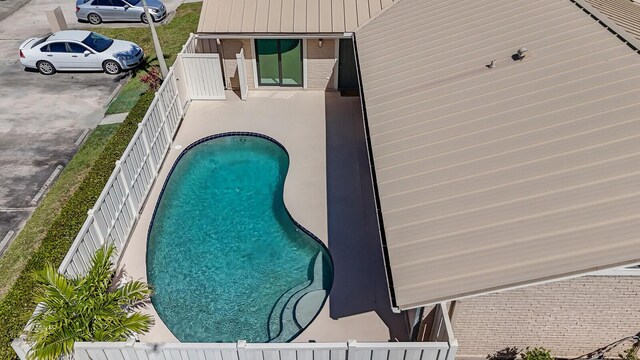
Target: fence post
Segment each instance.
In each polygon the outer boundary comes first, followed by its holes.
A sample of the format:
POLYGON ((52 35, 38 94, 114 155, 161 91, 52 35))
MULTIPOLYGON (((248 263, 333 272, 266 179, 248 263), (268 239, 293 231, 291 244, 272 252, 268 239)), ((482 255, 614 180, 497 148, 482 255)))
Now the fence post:
POLYGON ((21 360, 27 360, 27 355, 29 350, 25 342, 25 340, 21 337, 14 339, 11 344, 11 345, 13 349, 20 359, 21 360))
POLYGON ((346 358, 345 360, 357 360, 357 341, 354 339, 349 339, 347 343, 347 347, 346 358))
POLYGON ((237 346, 238 359, 241 360, 247 360, 246 347, 246 340, 239 340, 238 339, 236 347, 237 346))
MULTIPOLYGON (((146 158, 149 162, 153 170, 154 175, 154 179, 157 175, 158 169, 157 170, 155 162, 153 159, 151 155, 151 148, 143 127, 144 125, 143 123, 139 123, 138 126, 140 129, 140 138, 142 141, 144 148, 146 152, 146 158)), ((144 162, 138 170, 139 172, 144 166, 144 162)))
POLYGON ((130 338, 125 342, 123 354, 125 360, 138 360, 138 358, 136 353, 134 349, 135 342, 135 338, 130 338))
MULTIPOLYGON (((116 168, 119 169, 119 177, 121 181, 126 187, 125 197, 125 201, 129 208, 135 220, 138 216, 138 212, 132 199, 131 194, 132 183, 128 182, 124 174, 124 168, 121 166, 122 162, 121 160, 116 160, 116 168)), ((133 225, 133 222, 130 224, 133 225)))
POLYGON ((456 355, 458 347, 458 343, 456 339, 452 339, 454 340, 449 340, 449 348, 447 352, 446 359, 444 360, 455 360, 456 355))
POLYGON ((92 208, 87 211, 88 217, 92 218, 92 223, 91 225, 94 229, 96 233, 101 246, 105 244, 105 239, 94 215, 95 210, 92 208))

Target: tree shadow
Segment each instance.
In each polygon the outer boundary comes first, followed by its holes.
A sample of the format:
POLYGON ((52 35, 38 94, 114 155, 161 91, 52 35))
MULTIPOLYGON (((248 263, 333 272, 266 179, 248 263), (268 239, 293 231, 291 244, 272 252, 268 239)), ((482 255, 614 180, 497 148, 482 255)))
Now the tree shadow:
POLYGON ((486 357, 487 360, 515 360, 520 353, 520 349, 514 346, 515 347, 506 347, 491 354, 488 354, 486 357))

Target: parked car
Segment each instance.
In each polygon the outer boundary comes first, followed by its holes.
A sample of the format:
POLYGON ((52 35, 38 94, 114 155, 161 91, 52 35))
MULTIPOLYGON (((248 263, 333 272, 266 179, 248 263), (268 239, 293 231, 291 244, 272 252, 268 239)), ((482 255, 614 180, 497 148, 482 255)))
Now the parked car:
MULTIPOLYGON (((147 22, 141 0, 76 0, 76 16, 79 21, 87 21, 92 24, 96 25, 106 21, 138 21, 147 22)), ((167 15, 166 8, 163 3, 158 0, 146 0, 149 11, 154 22, 162 21, 167 15)))
POLYGON ((20 62, 24 67, 38 69, 42 74, 49 75, 53 74, 58 70, 88 71, 103 70, 109 74, 117 74, 124 70, 132 69, 142 63, 144 56, 143 50, 137 45, 131 42, 111 39, 95 32, 80 30, 66 30, 47 35, 43 37, 26 39, 19 47, 20 62))

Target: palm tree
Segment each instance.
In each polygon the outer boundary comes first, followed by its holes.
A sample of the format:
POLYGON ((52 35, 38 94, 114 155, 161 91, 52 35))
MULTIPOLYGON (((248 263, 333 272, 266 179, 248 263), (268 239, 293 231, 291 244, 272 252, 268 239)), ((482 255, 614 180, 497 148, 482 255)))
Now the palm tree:
POLYGON ((116 249, 113 245, 98 249, 92 258, 92 263, 87 275, 73 279, 60 274, 50 264, 43 270, 36 273, 38 281, 42 284, 37 297, 39 304, 38 311, 31 320, 31 327, 27 334, 27 339, 33 344, 28 356, 30 360, 57 360, 62 356, 71 355, 75 341, 123 341, 132 335, 146 333, 154 323, 149 315, 133 311, 145 307, 152 293, 148 285, 140 281, 132 281, 119 288, 113 286, 115 271, 111 258, 116 249))

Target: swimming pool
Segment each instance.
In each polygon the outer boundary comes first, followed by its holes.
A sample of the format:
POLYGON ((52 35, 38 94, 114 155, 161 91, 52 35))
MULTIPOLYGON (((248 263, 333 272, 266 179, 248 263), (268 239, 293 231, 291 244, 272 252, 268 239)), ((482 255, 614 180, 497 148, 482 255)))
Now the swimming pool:
POLYGON ((292 340, 312 321, 323 305, 333 282, 333 267, 328 251, 313 235, 293 221, 283 203, 283 187, 290 160, 283 147, 273 140, 257 134, 235 133, 205 138, 189 146, 179 157, 166 181, 150 226, 147 253, 148 280, 154 291, 152 302, 161 319, 176 337, 182 342, 234 342, 238 340, 253 342, 284 342, 292 340))

